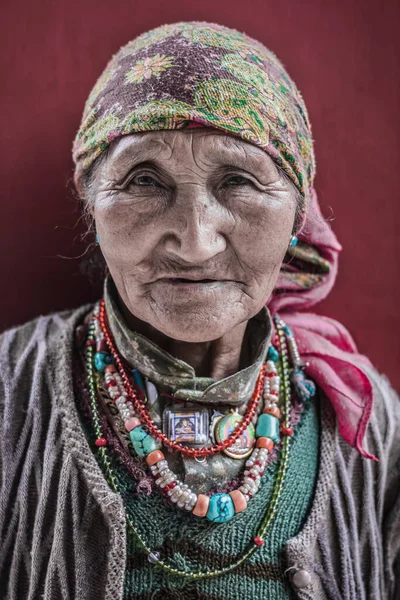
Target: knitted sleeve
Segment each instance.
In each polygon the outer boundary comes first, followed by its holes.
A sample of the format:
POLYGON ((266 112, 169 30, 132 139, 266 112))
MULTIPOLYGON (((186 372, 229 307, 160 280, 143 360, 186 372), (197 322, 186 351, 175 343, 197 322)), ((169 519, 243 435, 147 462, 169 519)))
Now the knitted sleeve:
POLYGON ((391 386, 386 376, 379 374, 376 370, 369 367, 367 372, 374 384, 374 401, 372 417, 367 432, 366 440, 369 451, 379 458, 379 463, 372 465, 370 460, 364 466, 364 480, 372 479, 364 489, 363 500, 363 506, 360 510, 362 520, 366 521, 363 525, 371 530, 376 526, 375 539, 381 538, 382 565, 385 572, 375 575, 384 581, 388 600, 394 600, 400 598, 400 398, 391 386), (375 513, 374 518, 368 519, 368 513, 372 509, 375 513))
POLYGON ((390 385, 386 377, 382 376, 379 379, 379 386, 382 396, 382 404, 376 407, 381 428, 383 444, 385 445, 385 459, 382 459, 382 476, 386 482, 386 487, 383 500, 383 538, 384 562, 387 566, 387 576, 391 593, 389 597, 395 599, 400 598, 400 398, 390 385))

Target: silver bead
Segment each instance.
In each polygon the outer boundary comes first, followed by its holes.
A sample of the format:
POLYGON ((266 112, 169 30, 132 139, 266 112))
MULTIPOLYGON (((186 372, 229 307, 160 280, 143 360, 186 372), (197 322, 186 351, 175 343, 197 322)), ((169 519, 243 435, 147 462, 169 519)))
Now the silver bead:
POLYGON ((151 564, 155 564, 159 561, 160 557, 160 556, 159 552, 152 552, 147 556, 148 560, 151 564))
POLYGON ((249 488, 249 492, 253 494, 254 494, 255 491, 257 486, 253 480, 249 480, 251 481, 251 483, 246 481, 246 483, 245 483, 249 488))
POLYGON ((311 576, 309 572, 303 569, 298 569, 292 577, 292 582, 294 586, 298 589, 303 589, 307 587, 311 584, 312 580, 311 576))
POLYGON ((181 495, 182 491, 179 486, 175 486, 172 491, 171 498, 171 499, 174 503, 178 502, 179 499, 181 495))
POLYGON ((174 481, 174 477, 171 473, 161 484, 160 487, 163 488, 168 485, 173 481, 174 481))
POLYGON ((189 501, 184 505, 185 510, 190 511, 192 511, 197 501, 197 496, 195 501, 192 501, 189 498, 189 501))

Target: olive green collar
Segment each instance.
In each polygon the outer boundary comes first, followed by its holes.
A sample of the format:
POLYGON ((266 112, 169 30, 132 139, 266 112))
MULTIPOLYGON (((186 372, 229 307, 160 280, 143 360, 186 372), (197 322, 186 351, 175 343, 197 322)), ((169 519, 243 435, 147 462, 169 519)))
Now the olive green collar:
POLYGON ((249 320, 247 328, 250 345, 251 364, 245 368, 217 382, 213 378, 201 377, 196 377, 194 368, 185 362, 174 357, 144 336, 128 328, 119 309, 117 301, 117 294, 113 280, 109 277, 105 280, 104 297, 110 328, 118 350, 129 364, 163 391, 172 394, 177 398, 184 400, 208 404, 228 404, 232 406, 240 406, 248 401, 252 393, 263 362, 266 357, 271 336, 271 318, 267 308, 263 308, 256 316, 249 320))

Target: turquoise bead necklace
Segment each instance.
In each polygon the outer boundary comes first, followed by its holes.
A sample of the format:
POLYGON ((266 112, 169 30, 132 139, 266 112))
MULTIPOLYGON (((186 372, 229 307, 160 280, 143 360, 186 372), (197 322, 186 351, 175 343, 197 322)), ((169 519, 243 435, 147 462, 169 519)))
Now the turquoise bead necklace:
MULTIPOLYGON (((128 513, 126 516, 128 525, 136 540, 147 556, 150 563, 175 576, 193 579, 216 577, 232 571, 251 556, 264 542, 265 537, 273 522, 277 512, 288 466, 290 450, 290 442, 292 431, 290 427, 291 385, 287 340, 294 344, 292 334, 280 318, 276 316, 275 321, 277 337, 279 342, 281 363, 279 367, 283 397, 283 430, 286 434, 282 443, 279 465, 270 502, 268 507, 255 535, 244 552, 231 564, 221 569, 213 570, 208 569, 195 571, 175 568, 160 558, 158 552, 153 552, 128 513)), ((98 410, 97 397, 98 380, 99 374, 112 362, 104 351, 100 353, 95 351, 95 321, 92 321, 89 327, 88 337, 85 350, 85 357, 89 386, 90 402, 99 457, 110 486, 116 494, 121 492, 118 481, 113 469, 107 447, 107 441, 103 436, 98 410)), ((270 437, 279 440, 279 424, 277 428, 278 419, 268 414, 264 414, 260 417, 267 417, 257 423, 259 437, 270 437)), ((143 443, 147 433, 141 428, 136 427, 139 445, 143 443)), ((150 444, 149 448, 143 447, 143 455, 156 452, 157 446, 150 444)), ((298 361, 294 365, 298 377, 301 366, 298 361)), ((277 352, 272 346, 270 357, 272 353, 277 352)), ((313 384, 307 381, 312 388, 313 384)), ((292 356, 294 351, 290 348, 292 356)), ((125 417, 129 417, 128 411, 125 417)))

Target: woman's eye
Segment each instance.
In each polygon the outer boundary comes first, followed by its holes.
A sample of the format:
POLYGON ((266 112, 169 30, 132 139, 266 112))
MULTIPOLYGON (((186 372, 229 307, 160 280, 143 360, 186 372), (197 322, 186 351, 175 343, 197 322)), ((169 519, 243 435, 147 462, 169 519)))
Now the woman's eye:
POLYGON ((138 175, 132 179, 130 183, 132 184, 132 183, 139 186, 148 186, 152 187, 159 186, 159 185, 158 181, 151 176, 149 175, 138 175))
POLYGON ((245 185, 251 183, 248 179, 240 175, 234 175, 225 180, 224 185, 227 186, 236 186, 245 185))

